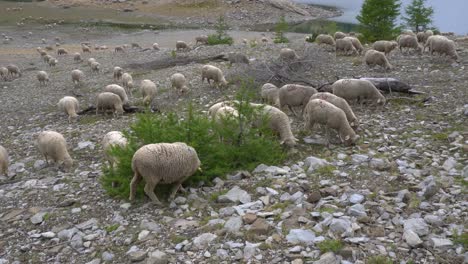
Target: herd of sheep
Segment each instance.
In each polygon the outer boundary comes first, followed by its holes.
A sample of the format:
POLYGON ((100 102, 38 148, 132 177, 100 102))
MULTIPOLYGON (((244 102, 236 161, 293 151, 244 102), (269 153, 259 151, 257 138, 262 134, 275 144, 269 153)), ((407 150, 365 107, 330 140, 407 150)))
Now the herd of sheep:
MULTIPOLYGON (((279 135, 281 144, 292 147, 298 142, 291 129, 290 119, 284 111, 286 105, 297 119, 302 120, 305 128, 312 129, 315 124, 319 124, 328 129, 336 130, 341 141, 346 145, 352 145, 360 138, 355 131, 359 127, 359 122, 350 105, 357 101, 369 103, 373 105, 385 105, 386 99, 370 81, 355 79, 341 79, 332 84, 327 92, 319 92, 314 87, 297 84, 287 84, 281 87, 266 82, 260 89, 263 104, 251 103, 251 107, 267 118, 269 128, 279 135), (294 110, 298 107, 303 111, 300 116, 294 110)), ((196 172, 200 165, 196 150, 183 142, 145 145, 136 151, 132 160, 134 175, 130 185, 130 200, 134 200, 136 187, 143 178, 146 183, 144 190, 154 203, 160 203, 154 192, 154 187, 159 183, 176 183, 171 196, 175 195, 182 182, 196 172)), ((386 57, 398 46, 401 51, 411 49, 421 53, 428 49, 431 54, 446 55, 455 60, 459 59, 454 42, 444 36, 434 35, 432 31, 416 33, 406 31, 394 41, 377 41, 365 52, 364 59, 368 66, 378 65, 386 69, 393 68, 386 57)), ((115 116, 123 114, 125 105, 127 105, 135 87, 132 75, 119 67, 113 67, 113 83, 106 86, 96 97, 96 114, 110 111, 115 116)), ((65 138, 60 133, 53 131, 42 131, 37 138, 37 146, 47 163, 51 160, 69 171, 72 167, 73 161, 68 152, 65 138)), ((335 51, 351 55, 364 53, 364 48, 357 37, 337 31, 334 36, 321 34, 316 39, 317 44, 332 45, 335 51)), ((111 131, 104 136, 102 143, 104 154, 111 167, 115 166, 118 160, 108 153, 112 146, 127 146, 127 140, 120 131, 111 131)), ((209 108, 208 114, 215 122, 223 118, 237 117, 236 101, 224 101, 215 104, 209 108)), ((201 79, 219 88, 227 86, 228 82, 220 68, 212 65, 204 65, 201 69, 201 79)), ((67 113, 69 123, 78 118, 79 102, 75 97, 66 96, 58 101, 59 110, 67 113)), ((144 105, 150 105, 159 92, 154 81, 145 79, 140 82, 140 90, 144 105)), ((170 77, 171 85, 180 96, 186 94, 189 90, 185 76, 181 73, 175 73, 170 77)), ((21 71, 15 64, 0 68, 0 78, 6 81, 21 77, 21 71)), ((8 155, 6 149, 0 145, 0 173, 8 174, 8 155)), ((76 69, 71 72, 71 79, 76 89, 80 87, 86 77, 81 69, 76 69)), ((289 48, 283 48, 280 52, 280 60, 291 61, 299 59, 295 51, 289 48)), ((36 48, 45 63, 52 67, 57 64, 57 59, 48 54, 46 49, 36 48)), ((249 63, 248 57, 241 53, 228 53, 229 63, 249 63)), ((42 70, 36 73, 40 85, 47 85, 50 80, 47 72, 42 70)), ((99 74, 101 66, 94 58, 89 58, 87 63, 93 73, 99 74)), ((176 50, 190 50, 189 45, 182 41, 176 41, 176 50)), ((195 39, 196 43, 206 44, 209 37, 202 35, 195 39)), ((92 53, 88 43, 81 43, 83 53, 92 53)), ((69 52, 63 48, 57 48, 57 56, 66 56, 69 52)), ((73 57, 75 62, 83 62, 81 53, 74 53, 73 57)), ((114 52, 125 52, 129 45, 115 47, 114 52)), ((159 50, 159 45, 155 42, 152 49, 159 50)), ((141 48, 135 42, 131 48, 141 48)), ((265 37, 262 42, 268 41, 265 37)))

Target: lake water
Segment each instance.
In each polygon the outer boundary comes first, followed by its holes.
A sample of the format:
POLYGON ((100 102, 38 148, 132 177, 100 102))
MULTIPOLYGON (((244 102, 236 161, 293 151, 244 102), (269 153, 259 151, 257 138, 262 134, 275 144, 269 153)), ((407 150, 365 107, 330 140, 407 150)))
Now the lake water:
MULTIPOLYGON (((435 26, 444 32, 451 31, 460 34, 468 34, 468 0, 427 0, 425 5, 434 7, 434 14, 433 18, 435 26)), ((360 11, 363 0, 295 0, 295 2, 304 3, 315 4, 338 7, 340 9, 344 12, 343 16, 337 18, 333 18, 334 21, 350 23, 357 23, 356 17, 360 11)), ((402 0, 402 14, 404 11, 404 7, 409 4, 412 0, 402 0)))

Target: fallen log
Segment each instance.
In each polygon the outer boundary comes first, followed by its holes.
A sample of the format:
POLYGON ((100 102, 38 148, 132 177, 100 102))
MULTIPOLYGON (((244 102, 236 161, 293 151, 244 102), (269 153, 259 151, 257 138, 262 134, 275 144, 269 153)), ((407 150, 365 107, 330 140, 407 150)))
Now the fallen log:
POLYGON ((396 92, 412 94, 425 94, 424 92, 420 91, 413 90, 410 85, 399 80, 394 78, 372 78, 362 77, 358 79, 367 80, 373 83, 379 90, 387 92, 396 92))
POLYGON ((186 65, 194 62, 197 63, 206 64, 207 61, 226 61, 228 60, 225 54, 221 54, 213 56, 177 56, 173 57, 171 56, 167 56, 149 62, 137 63, 137 62, 124 65, 124 68, 137 69, 143 69, 154 70, 163 69, 171 67, 180 66, 186 65))
MULTIPOLYGON (((123 105, 123 110, 127 113, 142 113, 147 111, 147 109, 142 107, 126 105, 123 105)), ((78 115, 95 114, 96 110, 96 108, 94 105, 90 105, 85 109, 82 110, 77 113, 78 115)), ((150 110, 152 112, 160 112, 160 110, 152 106, 150 110)))

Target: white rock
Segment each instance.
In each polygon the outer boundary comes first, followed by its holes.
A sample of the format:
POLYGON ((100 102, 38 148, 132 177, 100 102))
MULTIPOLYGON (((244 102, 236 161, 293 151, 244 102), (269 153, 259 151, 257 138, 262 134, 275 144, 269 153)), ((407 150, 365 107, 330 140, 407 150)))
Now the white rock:
POLYGON ((242 226, 242 218, 240 217, 232 217, 224 224, 224 228, 227 232, 231 233, 235 233, 239 232, 239 231, 242 226))
POLYGON ((364 200, 364 196, 360 194, 355 193, 350 196, 349 201, 354 204, 358 204, 363 202, 364 200))
POLYGON ((57 235, 53 232, 49 232, 51 231, 47 232, 41 233, 41 236, 45 238, 53 238, 57 235))
POLYGON ((429 239, 434 248, 444 248, 448 247, 453 246, 453 242, 451 240, 443 238, 439 238, 433 237, 429 239))
POLYGON ((149 235, 150 231, 146 230, 142 230, 138 235, 138 239, 139 241, 143 240, 149 235))
POLYGON ((365 212, 365 208, 364 205, 360 204, 354 204, 353 206, 349 207, 348 212, 351 216, 362 217, 362 216, 366 216, 368 214, 365 212))
POLYGON ((306 158, 304 162, 305 167, 307 167, 307 172, 310 173, 311 173, 318 168, 323 167, 331 164, 324 159, 321 159, 313 156, 309 156, 311 157, 306 158))
POLYGON ((292 244, 298 244, 302 243, 307 244, 312 244, 314 241, 315 237, 315 233, 310 230, 300 229, 291 229, 286 237, 287 241, 292 244))
POLYGON ((219 202, 235 202, 233 203, 239 202, 243 203, 243 204, 252 202, 251 201, 251 197, 247 192, 243 190, 238 186, 234 186, 229 192, 224 195, 219 196, 218 199, 219 202))
POLYGON ((247 241, 243 251, 243 256, 244 260, 248 260, 252 258, 255 254, 256 249, 257 249, 260 244, 260 243, 255 244, 248 242, 247 241))
POLYGON ((404 230, 411 230, 413 231, 420 236, 423 236, 429 234, 429 228, 426 222, 421 218, 412 218, 404 221, 404 230))
POLYGON ((416 247, 422 244, 423 242, 415 232, 411 230, 405 230, 403 234, 403 238, 405 239, 406 243, 412 247, 416 247))
POLYGON ((457 164, 456 160, 452 157, 449 157, 443 164, 443 168, 447 171, 449 171, 454 168, 457 164))
POLYGON ((218 237, 214 234, 210 233, 204 233, 198 236, 193 239, 193 244, 195 248, 200 249, 204 249, 209 246, 209 245, 213 240, 217 238, 218 237))

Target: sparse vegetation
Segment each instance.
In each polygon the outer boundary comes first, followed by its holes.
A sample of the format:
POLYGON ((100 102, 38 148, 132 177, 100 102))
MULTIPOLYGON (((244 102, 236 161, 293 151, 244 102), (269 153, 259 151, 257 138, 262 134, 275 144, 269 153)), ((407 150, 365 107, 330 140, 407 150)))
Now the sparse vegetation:
POLYGON ((217 33, 208 35, 208 45, 216 45, 225 44, 232 45, 233 43, 233 38, 227 34, 228 25, 227 25, 225 21, 224 16, 220 16, 218 20, 216 25, 215 26, 216 32, 217 33))
POLYGON ((317 244, 317 246, 323 254, 324 253, 332 251, 330 252, 338 253, 344 246, 341 240, 333 239, 335 240, 325 240, 317 244))
POLYGON ((366 263, 369 264, 394 264, 394 263, 389 257, 383 256, 373 256, 369 258, 368 258, 366 263))
POLYGON ((453 237, 453 241, 455 244, 459 244, 463 246, 465 250, 468 250, 468 232, 465 232, 460 235, 455 231, 452 233, 454 233, 453 237))
POLYGON ((288 29, 288 25, 286 21, 284 16, 280 16, 279 20, 275 26, 275 32, 274 43, 289 43, 289 39, 285 37, 285 33, 288 29))
POLYGON ((359 32, 363 34, 363 40, 370 42, 373 42, 377 40, 391 40, 397 35, 400 30, 396 25, 396 20, 400 13, 400 4, 399 0, 365 0, 361 8, 360 14, 356 17, 359 22, 359 32))

